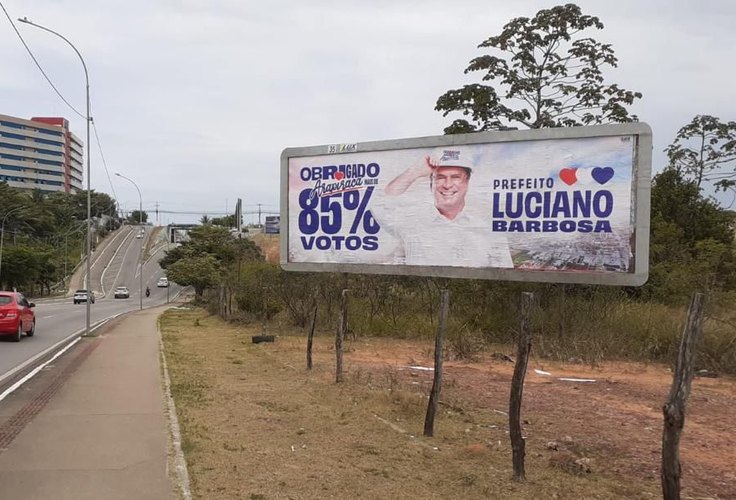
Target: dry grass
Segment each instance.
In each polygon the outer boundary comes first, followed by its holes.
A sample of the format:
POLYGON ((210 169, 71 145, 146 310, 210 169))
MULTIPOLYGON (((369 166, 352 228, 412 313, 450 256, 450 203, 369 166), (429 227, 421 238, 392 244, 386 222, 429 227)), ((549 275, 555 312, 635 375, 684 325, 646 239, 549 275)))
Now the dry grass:
MULTIPOLYGON (((251 344, 251 335, 262 333, 257 327, 231 326, 199 309, 169 311, 160 319, 173 391, 182 428, 184 449, 196 499, 336 499, 561 498, 650 498, 659 496, 658 481, 626 474, 607 473, 605 459, 611 450, 582 449, 571 444, 555 452, 542 444, 557 436, 539 435, 527 444, 527 482, 511 481, 511 455, 505 415, 465 391, 463 380, 455 375, 445 376, 442 409, 437 419, 434 439, 421 437, 431 374, 410 372, 383 361, 409 342, 378 339, 350 344, 345 360, 348 373, 344 384, 335 385, 333 339, 327 336, 315 337, 314 370, 306 371, 304 336, 281 335, 274 344, 251 344), (591 459, 591 473, 579 471, 574 462, 584 456, 591 459)), ((428 345, 413 344, 417 359, 407 358, 402 364, 427 363, 428 345)), ((560 401, 560 411, 564 414, 566 405, 560 401)))

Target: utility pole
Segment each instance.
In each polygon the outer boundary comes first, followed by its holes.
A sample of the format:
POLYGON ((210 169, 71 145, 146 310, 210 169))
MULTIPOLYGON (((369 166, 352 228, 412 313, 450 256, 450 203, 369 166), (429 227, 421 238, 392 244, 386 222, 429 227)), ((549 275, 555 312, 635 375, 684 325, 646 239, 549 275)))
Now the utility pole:
POLYGON ((261 227, 261 205, 263 205, 259 203, 258 206, 258 226, 261 227))

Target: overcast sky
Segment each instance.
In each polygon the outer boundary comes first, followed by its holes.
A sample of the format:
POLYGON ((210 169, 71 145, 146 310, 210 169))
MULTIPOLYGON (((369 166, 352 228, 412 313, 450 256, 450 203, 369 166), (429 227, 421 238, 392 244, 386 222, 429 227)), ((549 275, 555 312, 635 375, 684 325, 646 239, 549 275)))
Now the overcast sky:
MULTIPOLYGON (((117 198, 125 210, 136 209, 139 201, 134 186, 112 174, 117 171, 133 179, 142 188, 144 209, 152 215, 157 202, 162 210, 177 212, 232 212, 236 199, 241 197, 246 211, 279 211, 279 153, 287 147, 438 135, 453 120, 433 110, 438 95, 474 80, 462 74, 470 59, 482 54, 476 46, 516 16, 532 17, 537 11, 563 2, 532 0, 422 0, 265 1, 231 0, 0 0, 12 18, 24 17, 62 33, 80 49, 89 70, 93 116, 117 198)), ((729 0, 690 1, 684 0, 621 1, 578 0, 584 13, 598 16, 606 27, 591 36, 613 46, 620 66, 606 73, 608 81, 644 94, 631 110, 654 129, 654 171, 665 165, 663 150, 673 140, 677 130, 698 114, 712 114, 724 120, 736 120, 734 53, 736 49, 736 2, 729 0)), ((4 14, 0 14, 0 113, 25 118, 36 116, 65 116, 75 134, 84 140, 86 124, 55 95, 32 61, 4 14)), ((75 53, 57 37, 18 22, 17 27, 56 86, 81 113, 85 113, 84 74, 75 53)), ((92 189, 112 194, 112 188, 92 134, 92 189)), ((159 223, 197 221, 201 215, 161 213, 159 223)))

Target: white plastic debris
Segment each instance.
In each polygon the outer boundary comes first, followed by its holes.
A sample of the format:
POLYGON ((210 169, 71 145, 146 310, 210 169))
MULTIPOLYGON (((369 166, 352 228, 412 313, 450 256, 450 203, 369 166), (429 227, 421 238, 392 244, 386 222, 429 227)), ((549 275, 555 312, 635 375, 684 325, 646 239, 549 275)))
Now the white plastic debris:
POLYGON ((539 375, 547 376, 551 376, 551 373, 549 372, 537 369, 534 369, 534 372, 539 375))
POLYGON ((558 378, 558 380, 563 381, 576 382, 580 382, 587 383, 596 382, 596 380, 594 379, 574 378, 558 378))

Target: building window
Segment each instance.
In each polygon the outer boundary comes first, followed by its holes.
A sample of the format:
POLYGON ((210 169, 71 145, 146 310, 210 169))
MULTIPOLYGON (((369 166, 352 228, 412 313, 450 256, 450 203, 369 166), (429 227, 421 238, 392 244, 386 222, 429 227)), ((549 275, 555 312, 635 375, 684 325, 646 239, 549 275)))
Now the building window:
POLYGON ((37 129, 37 131, 44 134, 51 135, 55 136, 60 137, 63 135, 61 131, 57 131, 42 129, 37 129))
POLYGON ((4 121, 0 121, 0 125, 3 126, 9 127, 11 128, 22 129, 26 128, 24 126, 16 123, 4 121))

